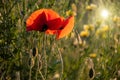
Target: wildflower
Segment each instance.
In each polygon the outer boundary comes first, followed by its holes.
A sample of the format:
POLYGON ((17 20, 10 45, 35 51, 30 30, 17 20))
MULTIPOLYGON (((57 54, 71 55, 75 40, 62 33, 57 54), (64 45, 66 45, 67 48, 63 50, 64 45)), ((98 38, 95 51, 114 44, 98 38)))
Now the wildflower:
POLYGON ((89 26, 89 30, 93 31, 94 29, 94 27, 91 23, 89 26))
POLYGON ((72 32, 70 36, 72 38, 76 37, 75 36, 75 33, 72 32))
POLYGON ((95 4, 90 4, 90 5, 93 9, 97 7, 95 4))
POLYGON ((72 10, 76 12, 77 10, 77 8, 75 4, 74 3, 70 6, 72 6, 72 10))
POLYGON ((103 26, 101 28, 97 29, 96 34, 97 36, 100 35, 103 37, 101 38, 106 38, 107 37, 107 33, 105 33, 109 30, 109 26, 107 25, 103 26))
POLYGON ((91 58, 95 58, 96 57, 96 53, 92 53, 89 55, 91 58))
POLYGON ((96 34, 97 37, 101 32, 101 29, 97 29, 95 34, 96 34))
POLYGON ((88 25, 84 25, 83 28, 85 30, 90 30, 90 31, 94 30, 94 26, 90 24, 88 25))
POLYGON ((66 16, 76 16, 76 12, 71 10, 67 10, 69 11, 66 11, 66 16))
POLYGON ((77 13, 77 8, 75 4, 74 3, 70 6, 72 6, 72 12, 73 16, 76 16, 77 15, 76 11, 77 13))
POLYGON ((106 25, 102 27, 102 31, 105 32, 109 30, 109 26, 107 25, 106 25))
POLYGON ((107 34, 106 31, 102 30, 103 29, 98 29, 96 32, 96 36, 98 37, 107 38, 107 34))
POLYGON ((71 10, 67 10, 69 11, 66 11, 66 14, 67 16, 72 15, 72 11, 71 10))
POLYGON ((114 21, 112 22, 116 22, 115 23, 119 21, 120 21, 120 17, 116 16, 114 16, 112 20, 114 21))
POLYGON ((26 23, 27 27, 27 31, 36 30, 36 31, 45 32, 47 34, 52 34, 56 35, 56 39, 58 39, 62 38, 67 35, 71 32, 74 26, 74 16, 70 16, 69 18, 65 19, 64 18, 59 16, 57 13, 50 9, 42 9, 38 10, 32 13, 30 17, 27 19, 26 23))
POLYGON ((105 33, 103 33, 102 36, 102 38, 105 38, 103 39, 107 38, 107 34, 105 33))
POLYGON ((92 7, 88 5, 86 8, 86 10, 87 10, 91 11, 92 9, 92 7))
POLYGON ((87 30, 83 30, 85 31, 81 31, 80 36, 83 37, 88 37, 89 35, 89 31, 87 30))
POLYGON ((75 4, 74 3, 71 5, 72 9, 67 11, 66 12, 66 16, 76 16, 77 14, 76 15, 77 9, 77 8, 75 4))
POLYGON ((85 25, 83 26, 84 30, 89 30, 90 26, 89 28, 89 25, 85 25))
POLYGON ((86 9, 87 10, 91 11, 92 10, 96 8, 97 6, 95 4, 91 4, 87 6, 86 9))

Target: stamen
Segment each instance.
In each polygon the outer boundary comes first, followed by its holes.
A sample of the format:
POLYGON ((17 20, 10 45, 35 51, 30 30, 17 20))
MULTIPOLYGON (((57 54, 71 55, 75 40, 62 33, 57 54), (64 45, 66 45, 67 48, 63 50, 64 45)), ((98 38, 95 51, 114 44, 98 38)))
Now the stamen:
POLYGON ((46 31, 48 28, 49 27, 45 24, 44 24, 41 31, 42 32, 46 31))
POLYGON ((63 26, 62 26, 58 29, 61 30, 63 29, 63 26))

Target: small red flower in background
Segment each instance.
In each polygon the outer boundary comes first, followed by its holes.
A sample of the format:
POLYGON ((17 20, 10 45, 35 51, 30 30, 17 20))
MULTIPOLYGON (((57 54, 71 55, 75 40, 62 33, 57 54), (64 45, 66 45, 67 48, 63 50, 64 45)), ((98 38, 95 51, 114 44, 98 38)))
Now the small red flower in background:
POLYGON ((56 12, 50 9, 41 9, 39 10, 38 10, 32 13, 28 19, 27 18, 26 24, 27 28, 26 26, 27 31, 31 31, 33 30, 47 33, 48 34, 55 34, 57 39, 63 38, 65 36, 69 34, 72 30, 74 26, 74 17, 72 16, 65 20, 64 18, 59 16, 56 12))

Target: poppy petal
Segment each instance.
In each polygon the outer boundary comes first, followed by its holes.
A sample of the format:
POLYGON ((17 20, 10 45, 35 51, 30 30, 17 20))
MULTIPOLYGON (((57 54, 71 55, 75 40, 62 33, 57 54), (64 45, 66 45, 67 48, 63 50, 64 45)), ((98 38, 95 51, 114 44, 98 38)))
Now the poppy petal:
MULTIPOLYGON (((51 27, 51 22, 52 22, 53 25, 53 22, 55 22, 57 20, 49 22, 50 20, 54 20, 54 19, 58 18, 59 21, 59 15, 56 12, 50 9, 41 9, 34 12, 30 15, 30 17, 27 19, 27 21, 26 21, 27 31, 36 30, 36 31, 42 31, 42 30, 44 26, 43 25, 47 25, 48 26, 48 28, 52 28, 52 29, 55 28, 54 26, 53 28, 51 27), (49 22, 48 25, 47 25, 47 22, 49 22), (50 27, 49 27, 50 26, 50 27)), ((58 23, 56 24, 57 27, 58 23)))
POLYGON ((44 11, 43 13, 44 9, 40 10, 38 10, 32 13, 29 18, 28 18, 26 22, 27 30, 27 31, 36 30, 40 30, 41 29, 43 24, 47 21, 45 19, 45 15, 44 11))
POLYGON ((62 38, 67 35, 71 32, 74 26, 74 16, 72 16, 70 17, 64 21, 63 25, 63 29, 62 30, 58 30, 57 35, 56 33, 57 37, 55 38, 59 39, 62 38))
POLYGON ((44 9, 44 11, 46 15, 46 19, 47 21, 55 19, 60 17, 59 14, 58 14, 54 11, 51 9, 44 9))
POLYGON ((48 25, 48 29, 53 30, 58 30, 61 26, 63 22, 63 18, 61 17, 59 18, 57 18, 53 20, 48 21, 47 24, 48 25))
POLYGON ((56 34, 57 30, 51 30, 49 29, 44 32, 47 34, 52 34, 50 35, 56 34))

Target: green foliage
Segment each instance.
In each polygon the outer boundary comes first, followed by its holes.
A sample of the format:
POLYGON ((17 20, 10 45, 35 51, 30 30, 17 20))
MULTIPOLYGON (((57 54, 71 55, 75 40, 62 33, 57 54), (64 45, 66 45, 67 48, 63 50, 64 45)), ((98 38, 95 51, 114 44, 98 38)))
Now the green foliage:
POLYGON ((0 0, 0 80, 56 80, 110 80, 119 80, 120 78, 120 31, 120 8, 119 10, 120 4, 119 0, 64 0, 0 0), (66 37, 59 40, 55 40, 55 36, 47 35, 41 32, 32 31, 30 32, 26 32, 26 23, 25 25, 26 20, 32 12, 36 10, 43 8, 49 8, 54 10, 60 14, 60 16, 68 17, 70 11, 76 14, 75 19, 75 25, 73 31, 66 37), (100 10, 103 8, 109 9, 110 13, 108 19, 103 19, 100 16, 100 10), (92 4, 95 4, 94 7, 89 6, 92 4), (88 28, 83 28, 86 24, 88 28), (82 31, 86 33, 83 34, 81 33, 82 31))

